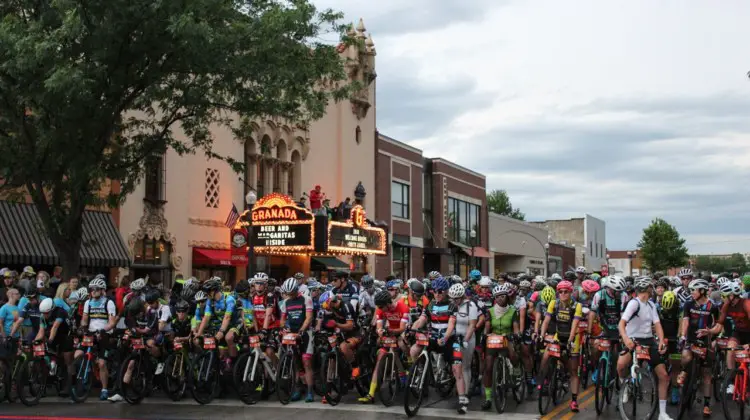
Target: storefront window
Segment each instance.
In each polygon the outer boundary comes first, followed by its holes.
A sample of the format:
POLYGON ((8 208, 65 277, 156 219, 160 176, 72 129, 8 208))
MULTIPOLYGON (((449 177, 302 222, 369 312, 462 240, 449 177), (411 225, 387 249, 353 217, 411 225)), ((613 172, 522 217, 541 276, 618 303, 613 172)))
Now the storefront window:
POLYGON ((134 249, 134 264, 145 265, 165 266, 169 264, 169 244, 162 240, 157 240, 145 238, 136 243, 134 249))
POLYGON ((212 277, 217 276, 221 278, 224 284, 231 285, 234 283, 233 278, 233 268, 194 268, 192 271, 192 275, 201 282, 206 280, 212 277))
POLYGON ((481 259, 476 257, 472 259, 472 257, 462 252, 456 252, 449 261, 449 273, 457 275, 464 279, 468 277, 469 272, 474 269, 478 269, 481 265, 481 259))
POLYGON ((392 273, 398 278, 405 279, 410 276, 410 249, 405 247, 394 245, 393 248, 393 254, 392 273))
POLYGON ((404 184, 399 182, 393 181, 391 194, 392 204, 392 216, 404 219, 409 219, 409 185, 404 184))
POLYGON ((448 239, 454 241, 469 245, 476 245, 480 236, 480 221, 479 214, 480 206, 456 199, 452 198, 448 198, 448 214, 449 220, 448 235, 448 239), (475 244, 472 244, 471 231, 475 230, 476 236, 474 240, 475 244))

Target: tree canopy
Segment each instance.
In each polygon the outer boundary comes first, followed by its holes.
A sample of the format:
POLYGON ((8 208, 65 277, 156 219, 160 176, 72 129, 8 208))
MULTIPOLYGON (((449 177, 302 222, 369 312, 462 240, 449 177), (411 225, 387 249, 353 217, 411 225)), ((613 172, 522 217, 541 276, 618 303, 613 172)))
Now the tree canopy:
POLYGON ((525 220, 525 214, 518 208, 514 208, 506 191, 504 190, 492 190, 487 196, 488 209, 492 212, 520 220, 525 220))
POLYGON ((706 255, 700 255, 695 258, 695 266, 697 270, 706 271, 717 274, 730 272, 736 272, 741 274, 747 272, 749 268, 746 258, 740 253, 734 253, 727 257, 723 257, 706 255))
POLYGON ((689 258, 687 249, 685 245, 685 240, 681 238, 679 233, 676 228, 660 218, 655 218, 648 227, 643 230, 642 238, 638 245, 644 264, 651 272, 662 271, 675 267, 681 267, 686 265, 689 258))
POLYGON ((185 1, 121 0, 57 1, 15 0, 0 3, 0 176, 3 188, 29 194, 69 276, 78 270, 82 215, 86 205, 120 204, 143 176, 145 159, 173 149, 181 154, 198 152, 228 161, 237 171, 243 165, 229 156, 217 156, 212 150, 212 126, 229 126, 240 138, 249 125, 236 123, 240 120, 274 116, 301 123, 323 117, 328 101, 346 98, 351 91, 342 60, 335 47, 320 40, 327 34, 338 33, 345 37, 340 13, 318 10, 307 0, 197 0, 185 1), (102 198, 98 192, 109 179, 121 182, 121 188, 102 198))

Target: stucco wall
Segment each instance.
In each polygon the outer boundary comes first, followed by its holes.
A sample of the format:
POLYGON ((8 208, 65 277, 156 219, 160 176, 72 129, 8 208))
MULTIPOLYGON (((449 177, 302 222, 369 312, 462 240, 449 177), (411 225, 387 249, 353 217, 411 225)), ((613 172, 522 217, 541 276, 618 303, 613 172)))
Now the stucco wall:
POLYGON ((589 272, 597 271, 601 270, 602 265, 606 265, 606 225, 604 221, 587 214, 584 219, 585 229, 585 243, 586 249, 585 266, 589 272))

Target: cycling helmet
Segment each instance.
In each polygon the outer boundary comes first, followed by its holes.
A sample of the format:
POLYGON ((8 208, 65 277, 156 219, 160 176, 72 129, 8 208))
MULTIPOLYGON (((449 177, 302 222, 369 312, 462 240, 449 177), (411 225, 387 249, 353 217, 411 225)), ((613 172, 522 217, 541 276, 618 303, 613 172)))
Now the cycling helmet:
POLYGON ((79 301, 83 301, 87 299, 89 296, 88 289, 85 287, 81 287, 76 291, 79 299, 79 301))
POLYGON ((374 302, 376 306, 380 307, 390 305, 392 302, 392 298, 389 292, 385 291, 379 291, 374 297, 374 302))
POLYGON ((727 281, 720 286, 720 291, 722 295, 735 295, 739 296, 743 292, 740 286, 737 282, 731 281, 727 281))
POLYGON ((309 280, 307 284, 308 290, 310 290, 310 291, 323 289, 326 287, 316 280, 309 280))
POLYGON ((181 298, 188 301, 193 298, 193 297, 196 293, 198 290, 198 286, 194 283, 190 283, 192 284, 185 283, 185 284, 181 293, 181 298))
POLYGON ((386 283, 386 289, 397 289, 399 288, 399 284, 397 280, 391 280, 386 283))
POLYGON ((544 289, 544 288, 548 286, 548 284, 546 281, 542 280, 538 280, 534 282, 534 290, 536 291, 540 291, 544 289))
POLYGON ((550 279, 555 280, 559 282, 563 278, 557 273, 553 273, 550 278, 550 279))
POLYGON ((699 290, 707 290, 709 289, 709 285, 707 281, 703 279, 699 278, 700 279, 695 279, 693 280, 689 283, 688 288, 690 291, 699 290))
POLYGON ((673 287, 680 287, 681 285, 681 279, 677 276, 675 276, 671 278, 671 283, 673 287))
POLYGON ((147 304, 148 303, 154 303, 158 301, 161 296, 160 297, 160 292, 156 289, 151 289, 146 292, 144 297, 147 304))
POLYGON ((412 281, 414 282, 410 282, 409 287, 410 289, 414 294, 421 295, 425 293, 425 288, 423 284, 421 282, 417 281, 412 281))
POLYGON ((39 306, 39 311, 43 314, 45 314, 51 312, 54 307, 53 299, 49 298, 44 298, 46 299, 42 300, 39 306))
POLYGON ((305 276, 302 272, 298 272, 294 274, 294 278, 298 280, 300 280, 304 278, 305 276))
POLYGON ((362 277, 361 282, 361 287, 365 289, 367 289, 373 287, 374 283, 374 279, 370 275, 366 275, 362 277))
POLYGON ((430 280, 434 280, 441 277, 441 274, 437 271, 431 271, 428 275, 428 277, 430 280))
POLYGON ((620 276, 614 275, 616 276, 609 276, 608 279, 609 277, 608 287, 614 290, 615 291, 620 292, 626 290, 627 286, 627 284, 624 278, 620 276))
POLYGON ((36 298, 38 296, 38 292, 36 288, 29 284, 25 291, 24 292, 24 296, 28 299, 36 298))
POLYGON ((464 287, 461 283, 457 283, 452 285, 449 289, 448 293, 450 298, 456 299, 464 297, 466 292, 464 287))
POLYGON ((289 294, 294 293, 298 291, 298 284, 296 279, 292 277, 285 280, 281 287, 281 292, 285 294, 289 294))
POLYGON ((269 279, 267 274, 262 272, 259 272, 254 275, 252 279, 254 284, 255 283, 260 283, 265 284, 269 282, 269 279))
POLYGON ((139 278, 130 283, 130 289, 135 292, 137 292, 143 289, 146 285, 146 281, 143 278, 139 278))
POLYGON ((442 277, 438 277, 432 281, 432 288, 436 291, 443 291, 448 290, 450 286, 447 280, 442 277))
POLYGON ((78 292, 76 291, 72 291, 68 297, 67 300, 70 305, 75 305, 79 300, 78 292))
POLYGON ((501 296, 502 295, 506 295, 506 296, 511 294, 511 290, 510 286, 506 283, 504 284, 495 286, 492 291, 493 297, 501 296))
POLYGON ((375 280, 374 283, 376 289, 380 289, 385 288, 385 282, 380 280, 375 280))
POLYGON ((655 283, 655 287, 662 287, 666 289, 668 289, 670 285, 670 281, 668 277, 664 276, 661 276, 655 283))
POLYGON ((595 273, 594 273, 590 275, 591 280, 598 282, 600 281, 601 277, 599 274, 595 273))
POLYGON ((450 278, 451 283, 454 284, 462 284, 463 282, 462 278, 460 276, 456 275, 452 275, 450 278))
POLYGON ((670 291, 665 291, 665 292, 662 297, 661 304, 662 308, 669 310, 673 308, 676 302, 676 296, 674 292, 670 291))
POLYGON ((541 291, 541 297, 544 303, 547 304, 553 300, 554 300, 556 296, 556 292, 555 291, 552 287, 548 286, 541 291))
POLYGON ((567 281, 561 281, 557 286, 556 290, 559 292, 565 290, 572 292, 573 288, 573 284, 571 282, 567 281))
POLYGON ((637 291, 644 291, 653 286, 653 282, 651 278, 649 277, 640 277, 634 281, 634 286, 637 291))
POLYGON ((199 291, 195 294, 194 299, 196 303, 198 303, 207 300, 207 296, 203 291, 199 291))
POLYGON ((585 274, 586 272, 586 268, 582 266, 580 266, 576 268, 575 273, 578 274, 585 274))
POLYGON ((520 288, 530 289, 531 287, 531 283, 527 280, 525 280, 520 282, 519 287, 520 288))
POLYGON ((564 279, 569 281, 573 281, 577 279, 576 273, 572 271, 566 271, 563 277, 564 279))
POLYGON ((478 283, 479 286, 482 287, 488 287, 492 286, 492 280, 487 276, 482 276, 478 283))
POLYGON ((729 282, 731 282, 731 280, 725 277, 719 277, 716 282, 716 284, 721 290, 721 286, 726 283, 729 282))
POLYGON ((688 268, 684 268, 679 271, 678 277, 682 278, 683 277, 693 277, 694 275, 692 270, 688 268))
POLYGON ((235 288, 235 290, 236 294, 243 297, 247 295, 250 291, 250 286, 248 282, 246 281, 240 281, 235 288))
POLYGON ((479 270, 475 269, 470 272, 469 277, 474 281, 478 281, 482 276, 481 272, 479 270))
POLYGON ((202 288, 205 292, 209 293, 214 292, 221 290, 222 286, 221 279, 217 277, 212 277, 203 284, 202 288))
POLYGON ((599 284, 596 281, 592 280, 584 280, 581 285, 583 289, 586 293, 591 294, 596 293, 600 288, 599 284))
MULTIPOLYGON (((330 301, 334 296, 334 294, 328 291, 327 291, 320 295, 318 299, 319 303, 322 307, 330 301)), ((328 307, 324 307, 325 310, 328 307)))
POLYGON ((750 274, 746 274, 742 276, 742 284, 745 286, 750 286, 750 274))
POLYGON ((107 286, 105 280, 102 278, 95 278, 88 284, 88 288, 91 290, 96 289, 102 290, 106 290, 107 286))

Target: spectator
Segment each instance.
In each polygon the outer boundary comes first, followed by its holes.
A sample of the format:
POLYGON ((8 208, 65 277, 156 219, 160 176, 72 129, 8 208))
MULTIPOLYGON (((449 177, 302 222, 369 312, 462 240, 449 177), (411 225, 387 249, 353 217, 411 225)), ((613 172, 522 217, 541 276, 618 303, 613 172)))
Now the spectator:
POLYGON ((70 311, 70 307, 67 300, 70 295, 71 291, 70 287, 70 283, 61 283, 57 288, 53 302, 56 307, 60 307, 66 310, 68 314, 70 311))
POLYGON ((74 291, 78 290, 81 286, 79 278, 75 276, 74 276, 69 279, 69 290, 74 291))
POLYGON ((314 189, 311 190, 309 195, 310 199, 310 208, 313 214, 318 215, 322 215, 321 211, 322 207, 322 201, 325 195, 321 190, 321 185, 316 185, 314 189))
POLYGON ((335 210, 330 207, 330 199, 326 198, 323 201, 323 209, 324 213, 321 213, 325 215, 330 219, 334 219, 334 211, 335 210))
POLYGON ((130 279, 129 275, 126 275, 121 278, 119 285, 115 290, 115 302, 118 313, 122 313, 124 309, 124 298, 130 291, 130 279))
POLYGON ((50 291, 50 295, 55 294, 58 287, 62 282, 62 278, 63 278, 62 274, 63 270, 61 266, 55 266, 53 270, 52 278, 51 278, 49 283, 50 291))
POLYGON ((32 280, 36 274, 32 266, 25 266, 22 272, 18 281, 18 286, 19 290, 27 291, 32 282, 32 280))
POLYGON ((53 296, 53 293, 50 288, 50 278, 49 274, 45 271, 39 271, 36 277, 36 286, 38 293, 42 296, 53 296))
POLYGON ((8 301, 8 297, 7 293, 10 289, 14 287, 14 279, 12 275, 12 271, 6 269, 2 274, 2 286, 0 286, 0 307, 8 301))

